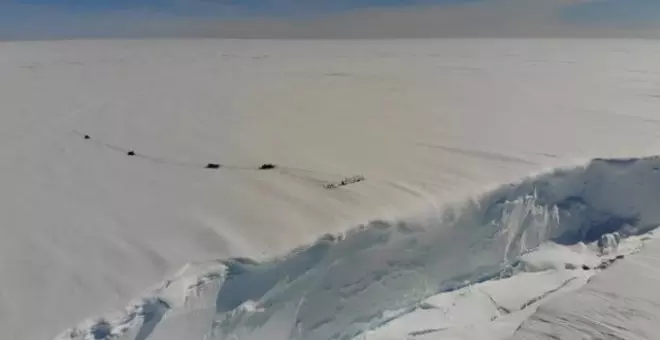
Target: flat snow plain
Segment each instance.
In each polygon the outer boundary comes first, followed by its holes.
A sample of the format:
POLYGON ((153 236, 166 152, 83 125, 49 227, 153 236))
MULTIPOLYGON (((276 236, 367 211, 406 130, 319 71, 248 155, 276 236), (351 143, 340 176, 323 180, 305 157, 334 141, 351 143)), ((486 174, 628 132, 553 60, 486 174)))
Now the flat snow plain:
MULTIPOLYGON (((636 157, 660 153, 660 47, 650 40, 473 40, 319 41, 160 40, 16 42, 0 42, 0 185, 2 189, 0 253, 0 326, 4 339, 48 339, 88 318, 125 308, 129 302, 188 264, 239 256, 263 260, 316 240, 323 234, 345 231, 373 219, 421 221, 443 213, 445 204, 462 201, 498 186, 549 169, 583 164, 593 157, 636 157), (365 175, 366 181, 331 191, 321 185, 355 175, 365 175), (281 166, 273 171, 254 171, 260 164, 270 162, 281 166), (226 165, 219 169, 203 169, 210 162, 226 165), (125 156, 127 150, 135 150, 137 158, 125 156)), ((519 331, 537 319, 533 317, 519 331)))

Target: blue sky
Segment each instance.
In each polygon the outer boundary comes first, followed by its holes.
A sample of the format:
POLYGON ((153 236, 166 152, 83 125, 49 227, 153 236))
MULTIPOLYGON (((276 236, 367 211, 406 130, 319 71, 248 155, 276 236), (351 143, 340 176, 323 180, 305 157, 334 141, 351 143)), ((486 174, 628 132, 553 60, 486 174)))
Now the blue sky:
POLYGON ((655 24, 660 20, 660 0, 602 0, 588 2, 578 5, 569 7, 563 11, 562 17, 570 22, 587 23, 597 23, 617 25, 637 26, 655 24))
POLYGON ((385 36, 449 36, 494 35, 498 36, 519 35, 578 35, 583 31, 608 33, 612 29, 625 29, 634 36, 634 29, 653 30, 660 26, 660 0, 0 0, 0 38, 44 37, 169 35, 238 36, 313 36, 318 31, 329 37, 338 32, 341 37, 359 36, 381 32, 385 36))
POLYGON ((0 0, 0 9, 6 6, 5 14, 19 11, 23 15, 49 10, 80 15, 109 14, 115 12, 138 11, 180 16, 205 16, 236 17, 262 15, 271 16, 297 17, 309 15, 325 15, 360 9, 373 8, 393 8, 423 6, 438 6, 477 2, 482 0, 12 0, 0 0))

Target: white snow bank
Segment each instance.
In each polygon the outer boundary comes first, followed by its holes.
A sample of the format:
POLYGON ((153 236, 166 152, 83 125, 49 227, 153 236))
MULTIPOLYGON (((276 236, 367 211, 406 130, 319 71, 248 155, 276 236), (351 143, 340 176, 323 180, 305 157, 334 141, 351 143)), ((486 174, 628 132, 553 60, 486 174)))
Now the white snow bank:
MULTIPOLYGON (((534 272, 519 272, 512 276, 500 279, 490 280, 465 287, 455 291, 438 294, 423 301, 410 311, 377 329, 367 332, 356 339, 375 340, 414 339, 425 339, 500 340, 509 339, 536 310, 552 299, 580 289, 596 274, 602 275, 602 269, 606 269, 624 257, 637 252, 654 235, 650 232, 641 236, 633 236, 623 241, 615 253, 601 254, 597 243, 585 245, 581 243, 575 246, 562 246, 551 242, 543 244, 539 247, 521 256, 518 269, 530 269, 534 272), (544 270, 539 271, 538 263, 549 264, 544 270), (529 262, 536 264, 530 268, 529 262)), ((565 307, 570 308, 571 303, 567 303, 565 307)))
MULTIPOLYGON (((262 262, 240 259, 224 260, 211 270, 198 269, 189 277, 181 275, 163 286, 151 299, 119 322, 98 322, 93 326, 66 333, 57 339, 78 339, 84 334, 121 335, 126 339, 176 339, 168 329, 181 329, 184 325, 189 333, 209 339, 261 339, 267 335, 270 340, 303 339, 348 339, 364 334, 416 309, 420 302, 434 295, 527 270, 533 271, 593 268, 599 261, 584 248, 589 246, 595 255, 600 249, 597 245, 602 236, 616 232, 624 238, 643 234, 660 225, 660 213, 653 202, 660 201, 660 157, 613 160, 596 159, 584 167, 560 170, 499 188, 477 199, 447 209, 439 219, 431 218, 424 223, 403 221, 375 221, 338 236, 325 236, 309 247, 296 250, 284 257, 262 262), (184 302, 190 300, 191 287, 199 287, 199 273, 217 288, 215 292, 200 295, 207 299, 213 293, 213 299, 201 302, 206 311, 189 317, 197 321, 182 322, 180 315, 188 313, 184 302), (134 314, 143 315, 138 336, 130 337, 131 322, 126 322, 134 314), (208 320, 212 303, 213 321, 204 323, 198 320, 208 320), (551 241, 571 248, 546 244, 551 241), (170 319, 168 314, 179 315, 170 319)), ((465 314, 472 310, 480 310, 480 320, 486 320, 505 310, 518 311, 539 300, 531 298, 551 291, 559 284, 555 279, 538 284, 533 279, 531 289, 513 299, 496 284, 486 290, 496 302, 502 294, 503 304, 481 310, 484 298, 477 298, 451 313, 465 314)), ((458 293, 439 297, 439 299, 454 299, 458 293)), ((574 279, 584 274, 565 274, 574 279)), ((510 281, 525 280, 523 275, 510 281)), ((565 276, 559 287, 568 282, 565 276)))
POLYGON ((532 340, 555 339, 569 340, 588 339, 656 339, 660 331, 660 301, 658 265, 660 261, 660 243, 657 235, 643 237, 651 239, 639 252, 613 264, 604 272, 590 279, 588 283, 580 289, 548 302, 540 307, 529 319, 524 322, 511 338, 513 340, 532 340))
POLYGON ((536 272, 549 270, 572 269, 581 268, 585 266, 592 268, 600 263, 600 259, 594 251, 582 243, 578 243, 577 245, 570 247, 559 245, 555 243, 545 243, 533 250, 520 256, 518 265, 521 270, 527 272, 536 272))
POLYGON ((439 294, 421 302, 413 311, 386 324, 382 327, 364 334, 363 338, 370 340, 420 339, 428 338, 437 339, 467 339, 499 340, 510 336, 523 320, 535 310, 536 306, 554 295, 580 286, 590 276, 586 271, 551 270, 546 272, 532 273, 523 273, 507 279, 489 281, 469 286, 455 291, 439 294))
POLYGON ((131 303, 124 312, 120 312, 97 319, 90 319, 56 337, 56 339, 103 339, 117 337, 128 338, 138 340, 147 338, 167 313, 169 318, 175 317, 176 312, 190 314, 206 310, 215 305, 209 302, 226 277, 226 267, 220 262, 210 262, 208 263, 188 264, 172 277, 160 285, 151 289, 148 295, 131 303))

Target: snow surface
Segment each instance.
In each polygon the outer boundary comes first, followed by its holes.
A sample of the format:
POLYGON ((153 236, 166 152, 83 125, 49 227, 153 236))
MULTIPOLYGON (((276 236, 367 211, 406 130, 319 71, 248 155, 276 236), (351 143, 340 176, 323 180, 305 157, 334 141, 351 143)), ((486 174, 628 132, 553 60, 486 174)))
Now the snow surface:
POLYGON ((568 339, 655 339, 660 329, 658 306, 660 296, 657 290, 659 279, 657 267, 660 259, 660 242, 656 241, 647 244, 641 251, 615 264, 605 272, 592 278, 585 287, 544 304, 527 320, 519 328, 511 339, 568 339))
MULTIPOLYGON (((2 236, 0 240, 0 328, 5 339, 48 339, 88 318, 80 328, 99 338, 125 324, 128 339, 162 339, 231 330, 264 338, 293 333, 321 338, 338 330, 349 336, 375 328, 403 310, 445 290, 490 277, 515 266, 518 256, 551 238, 562 244, 597 240, 604 229, 611 233, 626 223, 642 232, 653 227, 654 174, 646 165, 657 161, 595 162, 585 171, 576 169, 491 192, 471 202, 466 198, 544 170, 583 163, 594 157, 633 157, 659 153, 657 111, 660 89, 660 47, 649 41, 529 40, 292 41, 146 40, 105 41, 0 42, 0 169, 2 236), (371 220, 382 220, 342 238, 328 237, 283 259, 267 260, 329 233, 335 235, 371 220), (328 191, 322 185, 360 174, 367 180, 328 191), (273 171, 255 171, 259 165, 270 162, 281 166, 273 171), (295 314, 308 316, 294 329, 290 328, 295 314), (208 162, 226 165, 219 169, 203 169, 208 162), (218 301, 218 291, 238 292, 218 301), (336 299, 339 290, 358 299, 336 299), (182 278, 145 290, 166 278, 182 278), (259 333, 245 325, 247 321, 260 324, 259 333), (104 323, 94 318, 116 310, 104 323), (577 227, 587 220, 600 228, 577 227), (318 311, 312 302, 334 307, 318 311), (261 310, 266 317, 254 319, 253 314, 261 310), (394 292, 390 299, 373 299, 394 292)), ((549 265, 532 261, 545 271, 549 265)))
POLYGON ((86 339, 102 324, 105 333, 126 339, 262 339, 351 339, 356 337, 382 339, 432 335, 439 338, 493 339, 492 326, 502 327, 500 338, 511 335, 533 306, 557 292, 583 285, 593 270, 605 270, 623 254, 628 254, 641 244, 639 235, 647 234, 660 224, 660 215, 654 203, 660 199, 660 157, 628 160, 595 160, 585 167, 557 171, 513 185, 504 186, 458 208, 448 210, 440 217, 420 225, 402 221, 387 222, 376 221, 337 237, 325 236, 310 247, 297 250, 287 256, 259 263, 244 258, 217 262, 212 272, 202 271, 203 275, 184 275, 168 281, 151 296, 131 307, 121 317, 86 323, 66 332, 57 340, 86 339), (604 248, 600 239, 614 238, 611 233, 621 235, 625 241, 620 248, 616 242, 604 248), (152 313, 154 301, 164 307, 155 317, 152 313), (623 205, 618 197, 624 197, 633 205, 623 205), (169 294, 177 286, 178 297, 169 294), (167 318, 170 308, 174 318, 167 318), (508 276, 507 280, 491 281, 508 276))

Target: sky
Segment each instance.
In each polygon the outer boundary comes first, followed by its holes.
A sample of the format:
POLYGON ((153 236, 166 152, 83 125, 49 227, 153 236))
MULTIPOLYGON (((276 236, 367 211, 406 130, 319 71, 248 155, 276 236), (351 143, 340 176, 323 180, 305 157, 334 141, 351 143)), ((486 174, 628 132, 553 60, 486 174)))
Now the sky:
POLYGON ((0 0, 0 39, 32 39, 98 37, 213 37, 239 38, 408 38, 443 37, 581 37, 660 37, 660 0, 0 0))

